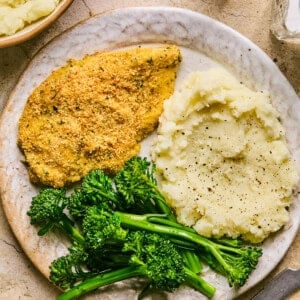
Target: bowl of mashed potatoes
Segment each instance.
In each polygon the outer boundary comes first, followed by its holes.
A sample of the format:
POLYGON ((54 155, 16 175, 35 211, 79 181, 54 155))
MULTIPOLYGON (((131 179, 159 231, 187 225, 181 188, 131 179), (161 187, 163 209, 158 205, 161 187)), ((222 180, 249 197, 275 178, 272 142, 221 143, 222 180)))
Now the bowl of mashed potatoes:
POLYGON ((0 0, 0 48, 12 46, 33 38, 52 23, 66 10, 73 0, 0 0))

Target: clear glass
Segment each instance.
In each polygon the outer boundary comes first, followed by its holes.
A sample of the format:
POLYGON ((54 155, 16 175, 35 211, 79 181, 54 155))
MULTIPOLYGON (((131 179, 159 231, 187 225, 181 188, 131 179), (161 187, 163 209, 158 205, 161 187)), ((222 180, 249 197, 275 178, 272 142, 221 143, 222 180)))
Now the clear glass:
POLYGON ((271 31, 277 39, 282 40, 291 40, 296 41, 300 43, 300 0, 274 0, 273 5, 271 31))

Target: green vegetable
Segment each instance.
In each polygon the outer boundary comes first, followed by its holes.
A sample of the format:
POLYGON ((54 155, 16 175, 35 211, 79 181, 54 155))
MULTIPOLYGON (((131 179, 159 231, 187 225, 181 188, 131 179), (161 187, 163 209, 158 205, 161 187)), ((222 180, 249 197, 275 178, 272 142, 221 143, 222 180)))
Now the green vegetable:
POLYGON ((83 231, 85 236, 89 236, 88 243, 97 247, 97 241, 101 241, 103 237, 103 232, 109 232, 109 236, 113 236, 126 228, 137 230, 143 230, 169 237, 176 239, 171 240, 176 244, 178 239, 190 242, 194 245, 199 247, 200 250, 203 249, 209 254, 209 261, 214 262, 210 264, 215 269, 222 270, 222 274, 227 276, 229 284, 238 287, 242 286, 246 281, 254 268, 255 268, 262 253, 261 249, 257 247, 234 247, 213 241, 192 232, 179 228, 158 224, 151 222, 153 215, 137 215, 120 212, 109 209, 105 206, 100 207, 92 207, 88 209, 85 219, 83 221, 83 231), (94 238, 96 231, 99 235, 94 238), (94 221, 101 220, 101 222, 94 221))
POLYGON ((112 248, 117 245, 125 239, 128 233, 128 230, 122 228, 121 226, 119 217, 113 213, 113 212, 107 205, 103 204, 101 207, 93 206, 88 209, 85 217, 82 224, 82 228, 88 248, 96 250, 100 248, 100 249, 105 245, 109 244, 112 248))
POLYGON ((190 270, 185 268, 181 256, 173 244, 169 241, 159 236, 159 235, 136 231, 128 233, 122 251, 127 252, 131 254, 128 266, 117 270, 102 273, 84 281, 58 297, 57 300, 64 300, 73 299, 98 288, 121 280, 139 276, 146 277, 149 281, 149 288, 162 289, 171 292, 180 286, 185 281, 190 282, 193 287, 202 292, 209 297, 212 297, 216 289, 210 285, 190 270))
POLYGON ((89 255, 86 253, 84 248, 79 245, 74 244, 69 250, 71 252, 67 255, 59 258, 53 261, 50 267, 50 279, 54 284, 63 289, 67 289, 73 287, 76 282, 84 280, 94 275, 92 272, 86 271, 83 270, 83 266, 89 255))
MULTIPOLYGON (((155 166, 150 164, 145 158, 134 157, 126 163, 124 167, 117 175, 113 182, 102 170, 93 170, 84 178, 80 189, 77 189, 71 196, 68 207, 71 214, 75 219, 83 218, 88 207, 93 205, 97 205, 106 202, 112 207, 128 212, 143 213, 160 213, 164 214, 172 221, 177 222, 174 213, 166 203, 164 197, 159 190, 157 184, 154 174, 155 170, 155 166)), ((197 254, 188 250, 181 250, 184 257, 185 264, 195 272, 198 273, 202 271, 202 265, 197 254)))
POLYGON ((76 189, 74 193, 71 196, 68 203, 68 208, 71 214, 75 219, 79 219, 84 217, 87 208, 93 205, 102 204, 100 203, 106 202, 110 204, 110 207, 114 203, 120 206, 117 193, 114 188, 112 180, 101 170, 96 169, 91 171, 84 178, 80 189, 76 189))
POLYGON ((243 285, 255 267, 262 252, 259 247, 243 247, 241 241, 224 238, 218 239, 209 239, 201 236, 192 229, 178 223, 172 210, 167 204, 164 197, 158 188, 154 174, 156 168, 145 159, 135 157, 128 161, 123 168, 113 179, 104 174, 102 170, 92 170, 83 180, 81 185, 67 198, 65 189, 44 188, 37 196, 33 197, 31 206, 28 212, 32 224, 40 226, 39 235, 43 235, 51 230, 61 230, 70 238, 72 245, 69 249, 69 254, 53 261, 50 267, 50 280, 63 289, 68 290, 57 299, 72 299, 105 285, 125 279, 137 276, 148 278, 148 283, 140 296, 144 296, 148 289, 157 288, 168 291, 172 291, 184 282, 209 297, 213 296, 215 288, 198 275, 202 267, 199 258, 213 269, 228 278, 229 285, 239 287, 243 285), (66 209, 70 213, 69 218, 66 209))
MULTIPOLYGON (((150 163, 146 158, 134 157, 127 161, 124 167, 117 175, 114 180, 119 196, 119 202, 122 201, 122 204, 117 206, 118 210, 122 207, 126 207, 125 211, 142 214, 154 213, 163 214, 170 220, 177 223, 176 217, 173 212, 167 204, 163 195, 159 190, 157 186, 157 182, 155 178, 155 165, 150 163)), ((184 257, 185 264, 193 271, 197 273, 201 272, 202 266, 198 256, 194 252, 187 250, 181 250, 184 257)))
MULTIPOLYGON (((166 214, 170 219, 177 221, 172 211, 165 201, 164 197, 158 189, 156 180, 154 176, 155 170, 155 166, 150 164, 150 162, 145 159, 138 157, 134 157, 126 163, 124 167, 116 176, 114 180, 116 188, 120 195, 120 199, 127 212, 133 212, 142 214, 147 213, 159 213, 166 214)), ((117 207, 120 211, 120 206, 117 207)))
POLYGON ((79 230, 74 226, 74 222, 68 218, 68 217, 64 212, 64 208, 67 206, 68 200, 66 196, 66 190, 64 189, 44 188, 37 196, 33 197, 31 205, 29 210, 27 213, 31 219, 31 224, 43 226, 38 232, 39 235, 44 235, 49 231, 55 228, 62 229, 67 233, 72 240, 75 240, 79 243, 83 243, 84 240, 79 230))
POLYGON ((97 203, 105 201, 109 202, 109 201, 113 202, 117 201, 116 191, 114 189, 112 184, 113 182, 109 177, 105 175, 103 171, 96 169, 98 170, 93 170, 83 179, 82 186, 82 190, 85 195, 92 201, 95 203, 97 203))
MULTIPOLYGON (((70 254, 59 258, 51 263, 50 270, 50 280, 63 289, 72 289, 75 284, 82 281, 92 280, 93 276, 97 276, 102 273, 108 278, 110 273, 104 271, 110 270, 120 266, 125 266, 121 273, 123 277, 128 266, 134 258, 120 252, 111 250, 119 248, 124 243, 128 235, 128 230, 121 228, 118 217, 111 216, 112 211, 105 202, 100 205, 103 209, 103 214, 95 214, 93 210, 98 211, 99 207, 94 206, 87 208, 87 214, 83 222, 83 236, 63 211, 67 202, 66 191, 51 188, 47 188, 42 190, 38 196, 34 197, 28 215, 31 216, 31 222, 42 226, 43 235, 51 229, 58 228, 63 229, 66 234, 72 239, 74 243, 70 249, 70 254), (83 271, 84 265, 94 265, 94 271, 83 271), (103 228, 99 232, 96 226, 101 223, 103 228), (90 230, 84 230, 87 225, 90 230), (43 230, 47 227, 47 231, 43 230), (109 216, 109 221, 106 220, 109 216), (107 215, 105 211, 109 212, 107 215)), ((215 289, 191 271, 186 269, 187 273, 186 278, 192 278, 190 285, 209 296, 215 289), (195 275, 198 280, 195 280, 195 275)), ((171 290, 172 286, 165 285, 163 290, 171 290)), ((164 273, 160 273, 161 277, 166 279, 164 273)), ((180 274, 176 268, 173 273, 180 274)), ((184 265, 181 257, 181 267, 184 265)), ((127 276, 132 277, 131 271, 127 276)), ((147 276, 140 272, 140 276, 147 276)), ((162 239, 164 241, 170 243, 168 240, 162 239)), ((127 251, 129 248, 127 241, 127 251)), ((80 293, 85 293, 85 289, 80 293)), ((169 251, 172 248, 168 247, 169 251)), ((154 285, 149 286, 154 288, 154 285)))

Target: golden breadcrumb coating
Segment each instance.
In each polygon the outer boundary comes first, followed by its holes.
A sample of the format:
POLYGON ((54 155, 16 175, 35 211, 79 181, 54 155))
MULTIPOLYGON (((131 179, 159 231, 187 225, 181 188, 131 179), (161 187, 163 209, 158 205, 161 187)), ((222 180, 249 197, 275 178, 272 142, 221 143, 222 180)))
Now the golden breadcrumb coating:
POLYGON ((19 122, 19 130, 18 143, 24 153, 29 169, 29 175, 32 182, 55 187, 61 187, 67 184, 78 181, 92 169, 99 168, 111 173, 117 172, 127 160, 138 154, 140 147, 139 142, 156 128, 163 105, 163 101, 173 93, 177 69, 181 58, 180 49, 175 46, 163 46, 152 48, 138 48, 115 52, 101 52, 86 56, 80 60, 70 60, 67 65, 55 71, 39 86, 33 91, 28 100, 19 122))

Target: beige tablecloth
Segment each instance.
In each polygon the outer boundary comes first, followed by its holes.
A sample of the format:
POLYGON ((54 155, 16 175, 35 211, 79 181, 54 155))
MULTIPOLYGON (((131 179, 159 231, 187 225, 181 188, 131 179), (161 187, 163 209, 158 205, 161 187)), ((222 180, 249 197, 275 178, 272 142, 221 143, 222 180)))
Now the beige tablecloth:
MULTIPOLYGON (((149 0, 140 1, 134 0, 75 0, 68 10, 50 27, 40 35, 32 40, 17 46, 0 50, 0 111, 4 106, 8 96, 19 76, 32 56, 46 43, 55 36, 75 24, 96 14, 120 7, 133 6, 173 6, 186 8, 206 14, 232 27, 250 39, 265 51, 274 61, 286 76, 299 95, 300 93, 300 54, 295 47, 279 41, 273 38, 269 31, 271 19, 271 0, 262 1, 258 0, 248 1, 240 0, 149 0)), ((41 276, 24 254, 14 237, 7 223, 3 212, 0 207, 0 300, 29 299, 37 300, 54 299, 58 292, 46 279, 41 276)), ((249 300, 268 280, 285 267, 300 268, 300 232, 283 260, 267 279, 240 298, 249 300)), ((300 299, 300 291, 290 298, 293 299, 300 299)))

